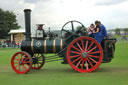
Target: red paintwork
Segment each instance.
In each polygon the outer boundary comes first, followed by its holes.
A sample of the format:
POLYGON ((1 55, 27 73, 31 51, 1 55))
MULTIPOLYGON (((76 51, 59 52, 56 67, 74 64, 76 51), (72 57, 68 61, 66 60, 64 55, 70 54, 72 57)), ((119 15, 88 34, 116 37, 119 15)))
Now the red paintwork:
POLYGON ((94 39, 89 37, 80 37, 71 42, 69 46, 68 45, 67 54, 67 58, 68 62, 72 68, 79 72, 91 72, 97 69, 101 63, 103 58, 103 53, 101 45, 94 39), (84 53, 85 51, 88 55, 86 57, 82 57, 82 53, 84 53), (90 45, 89 43, 90 41, 90 45), (93 46, 94 45, 96 46, 93 46))
POLYGON ((14 71, 19 74, 24 74, 28 72, 31 68, 32 64, 32 59, 28 53, 21 51, 22 52, 18 52, 14 54, 11 60, 11 65, 14 71), (21 62, 23 63, 20 63, 21 62))

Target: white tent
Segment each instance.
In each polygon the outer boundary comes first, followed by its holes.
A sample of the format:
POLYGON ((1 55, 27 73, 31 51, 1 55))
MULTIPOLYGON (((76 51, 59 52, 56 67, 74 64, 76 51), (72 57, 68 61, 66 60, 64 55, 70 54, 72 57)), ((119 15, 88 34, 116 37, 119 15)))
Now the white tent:
POLYGON ((11 31, 7 34, 11 34, 11 41, 13 41, 13 35, 16 34, 21 33, 25 33, 25 29, 20 29, 16 30, 9 30, 11 31))

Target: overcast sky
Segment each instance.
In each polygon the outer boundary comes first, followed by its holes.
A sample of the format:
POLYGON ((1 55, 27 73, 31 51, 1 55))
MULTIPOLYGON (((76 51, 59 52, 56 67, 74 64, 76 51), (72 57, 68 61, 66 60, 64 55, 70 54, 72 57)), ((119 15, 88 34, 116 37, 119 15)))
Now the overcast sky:
POLYGON ((63 24, 70 20, 77 20, 81 22, 87 27, 96 20, 100 20, 107 28, 108 29, 112 29, 118 27, 124 28, 128 27, 128 0, 0 0, 0 8, 7 10, 14 11, 15 14, 17 14, 18 23, 20 24, 23 29, 24 27, 24 15, 23 10, 26 9, 30 8, 32 11, 32 28, 35 28, 36 24, 41 23, 45 24, 46 29, 47 28, 50 27, 53 29, 62 29, 60 28, 64 25, 63 24))

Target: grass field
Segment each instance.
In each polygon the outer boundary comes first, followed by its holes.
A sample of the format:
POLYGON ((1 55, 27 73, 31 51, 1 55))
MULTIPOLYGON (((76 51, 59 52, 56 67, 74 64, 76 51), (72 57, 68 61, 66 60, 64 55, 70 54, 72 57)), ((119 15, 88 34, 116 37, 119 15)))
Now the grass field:
POLYGON ((99 68, 95 71, 90 73, 79 73, 75 71, 68 65, 64 65, 60 63, 62 61, 47 63, 46 62, 43 68, 39 70, 31 70, 28 74, 20 75, 15 73, 12 69, 10 64, 11 58, 11 56, 16 52, 20 50, 18 49, 4 48, 0 48, 0 85, 38 85, 128 85, 128 47, 128 43, 126 42, 120 42, 122 43, 117 43, 116 46, 115 58, 109 63, 105 63, 101 64, 99 68))

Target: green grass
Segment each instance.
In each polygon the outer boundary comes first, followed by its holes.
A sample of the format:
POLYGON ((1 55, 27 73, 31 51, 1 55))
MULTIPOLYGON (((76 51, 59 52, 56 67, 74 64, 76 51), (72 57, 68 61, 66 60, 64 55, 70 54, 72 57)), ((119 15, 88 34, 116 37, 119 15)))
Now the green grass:
MULTIPOLYGON (((122 38, 122 35, 114 35, 111 37, 118 38, 122 38)), ((127 37, 128 37, 128 35, 124 35, 127 37)))
POLYGON ((56 62, 46 63, 45 64, 43 68, 39 70, 31 70, 28 74, 20 75, 15 73, 12 69, 10 64, 11 58, 11 56, 16 52, 20 50, 18 49, 12 49, 8 48, 4 49, 5 48, 0 48, 0 85, 16 85, 14 84, 21 85, 128 85, 128 50, 127 52, 128 47, 128 43, 123 43, 117 43, 116 45, 115 58, 109 63, 102 63, 99 68, 95 71, 90 73, 79 73, 75 71, 68 65, 64 65, 59 62, 61 61, 56 62))

